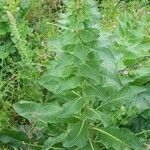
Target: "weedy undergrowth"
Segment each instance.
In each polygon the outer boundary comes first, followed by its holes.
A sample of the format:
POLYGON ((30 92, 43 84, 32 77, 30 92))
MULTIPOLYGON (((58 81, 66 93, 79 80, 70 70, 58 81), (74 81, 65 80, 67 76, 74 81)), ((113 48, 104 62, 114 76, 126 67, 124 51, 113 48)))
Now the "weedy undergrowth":
MULTIPOLYGON (((118 50, 115 44, 111 44, 111 46, 102 46, 100 40, 99 21, 100 15, 97 8, 97 3, 92 0, 65 0, 64 3, 66 6, 66 13, 62 14, 58 24, 61 28, 62 34, 52 40, 51 45, 56 45, 53 49, 58 54, 54 61, 51 61, 47 72, 40 78, 39 83, 42 87, 46 88, 52 95, 52 98, 46 103, 37 103, 29 101, 21 101, 13 106, 18 114, 26 119, 26 124, 24 125, 18 126, 18 130, 4 130, 0 132, 0 144, 5 144, 13 147, 35 149, 41 149, 45 150, 52 149, 76 149, 87 150, 114 149, 119 150, 126 149, 145 150, 146 148, 147 139, 140 134, 135 132, 134 127, 129 127, 131 120, 135 119, 139 112, 137 105, 130 105, 141 96, 143 97, 147 96, 149 87, 137 84, 135 77, 132 83, 130 79, 126 80, 121 77, 118 65, 119 58, 122 56, 127 57, 123 52, 118 50)), ((124 65, 128 65, 125 59, 123 59, 124 65)), ((129 51, 130 50, 126 50, 128 55, 129 51)))
POLYGON ((39 46, 42 43, 36 39, 39 34, 36 30, 36 36, 33 32, 34 28, 29 25, 29 20, 26 19, 31 8, 32 8, 31 1, 27 3, 23 3, 26 2, 21 0, 13 1, 9 0, 5 1, 0 0, 0 5, 0 110, 1 114, 0 123, 0 129, 10 127, 11 122, 14 122, 15 116, 14 112, 12 110, 12 103, 13 103, 21 99, 26 97, 31 100, 36 101, 38 96, 38 101, 42 101, 43 97, 43 93, 36 81, 39 75, 41 74, 43 67, 47 60, 42 58, 42 53, 46 53, 46 47, 45 44, 42 48, 39 46), (40 43, 37 47, 36 43, 40 43), (34 39, 34 43, 31 39, 30 38, 34 39))
POLYGON ((105 25, 105 28, 109 28, 108 29, 113 31, 116 27, 116 26, 118 23, 118 17, 123 15, 124 14, 126 13, 124 12, 132 13, 132 16, 136 16, 135 15, 138 11, 139 13, 148 8, 149 8, 149 1, 147 0, 105 0, 100 3, 100 7, 102 12, 101 23, 105 25))

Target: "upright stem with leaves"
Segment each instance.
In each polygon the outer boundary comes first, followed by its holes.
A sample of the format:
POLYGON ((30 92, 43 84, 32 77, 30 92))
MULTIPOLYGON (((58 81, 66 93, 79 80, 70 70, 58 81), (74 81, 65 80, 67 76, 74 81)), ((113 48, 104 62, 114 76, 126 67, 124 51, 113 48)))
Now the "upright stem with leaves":
POLYGON ((100 15, 97 9, 95 0, 65 0, 64 2, 66 6, 66 13, 62 15, 59 24, 62 29, 62 35, 58 39, 57 43, 60 43, 60 49, 57 50, 61 52, 56 59, 51 63, 47 72, 40 79, 39 83, 53 94, 53 99, 49 99, 49 103, 42 104, 26 101, 22 101, 14 105, 16 112, 30 121, 36 121, 38 126, 42 124, 47 127, 43 131, 47 135, 47 139, 44 143, 44 150, 60 148, 69 149, 77 149, 86 150, 88 149, 97 150, 105 148, 112 148, 117 150, 128 149, 133 149, 140 150, 145 149, 143 145, 135 135, 129 130, 121 127, 124 125, 118 125, 118 122, 114 119, 116 118, 115 113, 119 112, 123 114, 130 102, 139 94, 145 91, 145 88, 134 86, 129 84, 123 85, 120 80, 117 68, 117 63, 113 54, 110 49, 99 46, 99 21, 100 15))
POLYGON ((58 38, 61 46, 62 54, 51 64, 50 69, 42 78, 40 82, 43 86, 53 93, 56 98, 56 101, 59 101, 62 106, 62 109, 56 118, 63 118, 63 122, 68 124, 66 131, 69 129, 69 133, 63 142, 63 147, 76 147, 84 149, 91 147, 93 149, 100 148, 104 145, 107 147, 112 147, 116 149, 127 148, 135 148, 139 147, 142 148, 142 144, 139 143, 137 138, 128 130, 114 127, 110 118, 113 116, 115 111, 118 111, 126 105, 136 95, 146 90, 145 89, 133 86, 127 85, 123 87, 118 74, 116 61, 110 49, 107 49, 99 45, 99 21, 100 15, 97 9, 96 4, 93 0, 73 0, 69 1, 65 1, 67 8, 66 14, 63 14, 59 22, 63 30, 63 34, 58 38), (128 137, 135 138, 131 142, 128 137))

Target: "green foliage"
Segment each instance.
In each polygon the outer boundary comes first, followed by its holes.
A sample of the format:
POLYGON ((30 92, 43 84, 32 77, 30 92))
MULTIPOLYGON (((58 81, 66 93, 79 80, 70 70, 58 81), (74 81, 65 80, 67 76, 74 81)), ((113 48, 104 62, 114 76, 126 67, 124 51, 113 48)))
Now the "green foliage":
POLYGON ((145 12, 145 10, 149 11, 149 5, 150 5, 148 0, 105 0, 100 3, 100 7, 102 11, 102 18, 101 16, 102 21, 101 21, 105 26, 105 28, 108 28, 110 30, 114 30, 116 27, 118 23, 118 17, 119 17, 127 12, 130 13, 132 13, 133 16, 138 13, 141 14, 144 12, 145 12))
MULTIPOLYGON (((13 108, 18 115, 14 114, 12 118, 13 127, 0 124, 0 128, 4 128, 0 132, 0 146, 5 146, 9 148, 34 149, 41 149, 45 150, 58 149, 73 150, 78 149, 85 150, 114 149, 119 150, 126 149, 145 150, 150 138, 149 130, 150 108, 149 103, 150 91, 149 80, 150 82, 149 56, 149 20, 148 15, 144 15, 137 13, 131 14, 129 13, 121 14, 116 23, 116 28, 111 32, 107 30, 103 27, 103 19, 101 27, 99 21, 101 16, 97 7, 98 4, 93 0, 64 0, 65 9, 59 20, 57 25, 47 26, 41 27, 39 33, 36 27, 30 26, 38 17, 30 13, 40 6, 38 2, 34 8, 33 6, 36 1, 29 1, 19 0, 6 5, 7 11, 2 7, 2 11, 7 19, 3 22, 8 25, 8 30, 2 29, 1 33, 6 38, 8 33, 8 37, 11 47, 15 50, 11 53, 5 54, 5 48, 1 59, 3 63, 2 80, 0 87, 3 93, 0 95, 3 114, 2 121, 7 122, 7 116, 11 113, 6 113, 11 107, 10 103, 7 104, 6 100, 12 99, 12 104, 20 99, 22 101, 13 104, 13 108), (54 36, 49 43, 51 51, 47 51, 48 47, 43 46, 43 51, 40 44, 43 37, 43 40, 52 36, 48 33, 51 31, 51 27, 55 30, 57 30, 54 36), (14 68, 10 74, 6 69, 8 67, 10 68, 8 61, 12 63, 14 68), (11 87, 13 95, 7 93, 11 87), (58 35, 58 27, 62 28, 58 35), (45 54, 44 61, 41 54, 45 54), (26 22, 26 17, 30 18, 26 22), (16 11, 19 6, 19 12, 16 11), (14 85, 11 85, 13 79, 14 85), (8 78, 9 82, 5 82, 8 78), (48 32, 45 38, 47 30, 48 32)), ((48 22, 44 19, 50 15, 42 16, 42 21, 37 24, 48 22)), ((41 5, 49 4, 49 1, 41 1, 41 5)), ((102 6, 106 5, 107 3, 102 2, 102 6)), ((57 1, 59 5, 62 3, 57 1)), ((53 22, 56 19, 52 18, 53 22)), ((117 1, 120 5, 121 2, 117 1)))
MULTIPOLYGON (((10 126, 9 122, 13 122, 14 118, 14 112, 12 115, 12 103, 24 98, 29 100, 36 101, 42 101, 45 96, 45 91, 38 85, 37 80, 42 73, 45 69, 45 66, 52 57, 48 49, 45 39, 42 34, 43 34, 47 37, 51 37, 51 33, 56 34, 51 30, 57 27, 54 25, 50 25, 51 19, 47 22, 49 28, 43 29, 37 29, 36 24, 36 22, 33 22, 32 17, 30 13, 36 9, 34 5, 36 1, 34 0, 27 0, 29 1, 19 0, 15 1, 7 0, 5 1, 0 1, 0 112, 2 112, 2 116, 0 120, 0 128, 8 127, 10 126), (49 30, 49 33, 42 33, 41 34, 42 30, 49 30), (8 122, 7 124, 4 122, 8 122)), ((43 26, 46 21, 45 17, 42 22, 38 22, 39 26, 43 26)), ((41 16, 44 14, 40 14, 41 16)))
POLYGON ((136 149, 138 150, 143 149, 143 148, 138 141, 138 138, 132 134, 129 130, 125 129, 120 129, 116 127, 109 127, 105 128, 93 128, 93 130, 97 130, 95 131, 99 132, 99 136, 97 140, 100 140, 98 141, 104 143, 104 144, 108 150, 109 147, 114 147, 112 148, 120 150, 123 149, 136 149), (107 142, 108 141, 110 142, 107 142))

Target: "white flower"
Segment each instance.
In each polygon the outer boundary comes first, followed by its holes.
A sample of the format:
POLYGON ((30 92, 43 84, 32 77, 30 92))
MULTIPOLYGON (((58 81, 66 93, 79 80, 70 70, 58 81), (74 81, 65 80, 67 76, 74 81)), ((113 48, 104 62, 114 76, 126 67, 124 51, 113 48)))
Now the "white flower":
POLYGON ((128 73, 128 70, 124 70, 126 71, 122 72, 126 75, 128 75, 129 71, 128 73))

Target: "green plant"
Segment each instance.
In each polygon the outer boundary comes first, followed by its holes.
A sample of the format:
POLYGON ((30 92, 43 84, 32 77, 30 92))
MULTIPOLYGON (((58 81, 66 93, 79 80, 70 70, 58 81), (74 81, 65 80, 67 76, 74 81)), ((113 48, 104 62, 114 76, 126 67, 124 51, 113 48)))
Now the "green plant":
POLYGON ((29 22, 26 18, 31 8, 32 8, 31 1, 28 3, 24 3, 23 0, 11 1, 7 0, 7 1, 0 2, 0 60, 0 111, 2 112, 0 124, 0 128, 10 127, 10 123, 14 122, 15 115, 12 111, 12 103, 13 103, 25 97, 30 100, 37 101, 37 96, 39 101, 42 101, 43 97, 43 93, 42 89, 38 87, 37 80, 43 69, 49 58, 41 59, 44 52, 46 56, 46 52, 47 46, 45 45, 41 47, 41 42, 37 41, 38 32, 35 36, 33 32, 33 27, 29 27, 29 22), (35 41, 40 43, 38 46, 34 47, 35 42, 33 40, 29 40, 34 37, 35 41), (7 120, 7 124, 5 123, 7 120))
MULTIPOLYGON (((10 61, 10 54, 3 60, 3 66, 7 67, 9 61, 13 64, 12 74, 9 74, 4 67, 0 87, 2 90, 0 97, 0 108, 2 113, 0 121, 0 146, 15 149, 31 149, 35 150, 62 149, 69 150, 78 149, 85 150, 114 149, 118 150, 125 149, 145 150, 150 138, 149 131, 149 96, 150 91, 149 83, 150 79, 149 58, 149 51, 148 44, 149 40, 148 25, 148 17, 145 15, 137 16, 127 13, 119 18, 115 29, 113 33, 109 31, 105 32, 99 26, 100 15, 97 7, 97 3, 92 0, 63 0, 66 10, 57 25, 53 25, 49 27, 47 25, 43 27, 43 24, 48 21, 45 17, 50 17, 49 14, 42 13, 38 16, 32 16, 32 12, 41 5, 49 3, 49 1, 42 1, 37 4, 30 13, 28 9, 32 6, 30 1, 18 0, 10 4, 5 21, 8 26, 8 30, 4 29, 8 35, 12 47, 15 48, 15 59, 10 61), (41 46, 41 39, 45 42, 46 38, 52 36, 46 31, 50 31, 51 27, 55 29, 61 26, 61 31, 56 30, 56 35, 49 43, 51 50, 49 53, 46 46, 41 46), (14 110, 19 114, 17 116, 11 109, 10 97, 13 103, 19 99, 24 99, 13 105, 14 110), (38 29, 32 25, 38 17, 42 19, 37 22, 42 26, 38 29), (9 122, 13 122, 13 126, 7 124, 9 118, 9 122), (16 11, 19 5, 21 9, 19 12, 16 11), (29 20, 25 21, 27 16, 29 16, 29 20), (9 89, 13 90, 8 94, 9 89), (22 20, 20 16, 24 16, 22 20), (59 31, 62 35, 58 35, 59 31), (39 56, 44 53, 44 56, 39 56)), ((5 15, 5 9, 1 8, 5 15)))
MULTIPOLYGON (((113 47, 104 47, 100 45, 99 40, 100 33, 99 30, 99 13, 96 7, 97 4, 92 0, 74 0, 70 1, 66 0, 65 3, 67 9, 66 13, 62 15, 58 25, 62 27, 62 35, 54 39, 51 43, 55 42, 59 43, 55 52, 57 54, 55 60, 50 63, 48 71, 40 78, 39 84, 46 88, 52 96, 47 103, 39 103, 27 101, 22 101, 14 105, 15 111, 21 116, 25 118, 25 126, 20 126, 18 131, 0 131, 0 142, 13 147, 19 147, 33 149, 83 149, 114 149, 118 150, 125 149, 129 149, 144 150, 146 142, 142 136, 137 135, 129 130, 130 120, 136 118, 139 113, 138 107, 135 105, 131 105, 131 103, 139 98, 139 95, 147 96, 148 87, 138 85, 135 78, 133 78, 134 82, 122 78, 118 69, 118 56, 122 53, 118 51, 114 51, 113 47)), ((128 55, 124 55, 124 59, 128 58, 128 55)), ((52 48, 55 50, 56 46, 52 48)), ((122 62, 126 64, 125 60, 122 62)))
POLYGON ((134 16, 138 13, 146 12, 144 11, 148 8, 149 8, 148 0, 130 0, 132 1, 124 0, 105 0, 100 3, 101 13, 102 11, 101 20, 101 24, 103 24, 105 28, 109 28, 108 29, 113 31, 119 23, 118 18, 127 12, 132 14, 134 16))

